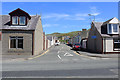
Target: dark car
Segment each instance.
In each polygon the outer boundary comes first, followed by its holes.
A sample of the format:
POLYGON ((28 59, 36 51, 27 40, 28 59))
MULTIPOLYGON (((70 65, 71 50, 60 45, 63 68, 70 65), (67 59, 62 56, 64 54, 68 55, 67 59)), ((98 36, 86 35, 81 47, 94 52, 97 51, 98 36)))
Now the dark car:
POLYGON ((80 44, 74 44, 73 47, 73 49, 78 50, 80 50, 81 46, 80 44))

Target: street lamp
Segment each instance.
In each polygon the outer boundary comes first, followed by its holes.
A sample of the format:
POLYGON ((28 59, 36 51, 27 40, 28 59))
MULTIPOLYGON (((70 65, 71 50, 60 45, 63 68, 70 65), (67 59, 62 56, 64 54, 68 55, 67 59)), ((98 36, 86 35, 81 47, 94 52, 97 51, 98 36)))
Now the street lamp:
POLYGON ((95 21, 95 15, 89 14, 87 15, 92 16, 94 17, 94 20, 92 21, 95 21))

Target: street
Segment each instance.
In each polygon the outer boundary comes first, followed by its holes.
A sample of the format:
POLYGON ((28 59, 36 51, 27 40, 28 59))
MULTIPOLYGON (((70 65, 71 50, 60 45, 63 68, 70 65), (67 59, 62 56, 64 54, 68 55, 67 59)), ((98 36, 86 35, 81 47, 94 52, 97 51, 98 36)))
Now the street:
POLYGON ((2 71, 3 69, 2 76, 4 78, 8 77, 17 78, 15 77, 20 78, 117 78, 118 76, 118 59, 116 58, 102 58, 90 57, 77 54, 75 51, 71 50, 71 47, 68 46, 64 44, 60 44, 60 46, 53 46, 42 55, 40 56, 31 58, 27 60, 21 61, 14 61, 10 62, 10 61, 2 63, 2 71))

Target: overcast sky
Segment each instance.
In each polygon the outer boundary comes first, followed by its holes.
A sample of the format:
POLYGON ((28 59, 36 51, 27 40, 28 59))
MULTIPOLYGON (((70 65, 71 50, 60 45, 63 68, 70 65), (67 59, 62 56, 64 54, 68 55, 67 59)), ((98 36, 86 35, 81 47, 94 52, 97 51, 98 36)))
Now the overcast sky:
POLYGON ((18 8, 22 8, 20 9, 24 10, 31 15, 37 15, 35 14, 41 15, 42 21, 43 29, 46 34, 57 32, 64 33, 64 32, 79 31, 84 28, 89 29, 90 27, 90 22, 91 22, 90 18, 93 19, 93 17, 88 16, 88 14, 92 14, 95 15, 95 21, 100 22, 101 22, 105 21, 114 17, 117 17, 118 19, 118 3, 116 2, 5 2, 3 3, 2 4, 2 14, 6 15, 7 14, 8 16, 8 13, 18 8))

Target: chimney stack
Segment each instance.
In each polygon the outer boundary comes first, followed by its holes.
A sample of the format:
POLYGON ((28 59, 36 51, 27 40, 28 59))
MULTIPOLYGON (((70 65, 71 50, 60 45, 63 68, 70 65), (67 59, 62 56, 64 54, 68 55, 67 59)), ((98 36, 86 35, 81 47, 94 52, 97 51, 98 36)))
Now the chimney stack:
POLYGON ((82 31, 86 31, 86 29, 82 29, 82 31))

